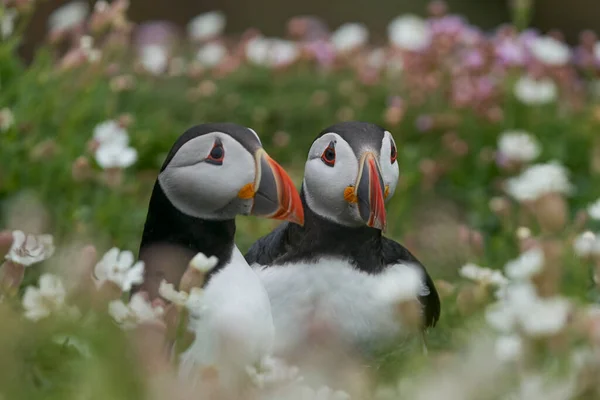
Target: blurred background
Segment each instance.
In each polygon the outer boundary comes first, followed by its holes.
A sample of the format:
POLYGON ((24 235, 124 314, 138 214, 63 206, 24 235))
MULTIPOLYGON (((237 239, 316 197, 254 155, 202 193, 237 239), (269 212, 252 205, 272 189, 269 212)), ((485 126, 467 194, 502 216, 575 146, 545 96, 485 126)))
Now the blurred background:
MULTIPOLYGON (((346 22, 362 22, 368 27, 375 41, 384 41, 386 37, 386 26, 394 16, 407 13, 425 14, 426 0, 344 0, 322 1, 315 0, 293 1, 263 0, 246 1, 232 0, 155 0, 150 2, 143 0, 131 0, 129 15, 132 21, 137 22, 156 20, 170 21, 179 26, 184 27, 191 17, 207 11, 219 10, 227 15, 227 34, 238 34, 251 27, 256 27, 269 36, 284 36, 287 21, 294 16, 303 15, 314 15, 323 18, 332 30, 346 22)), ((531 26, 542 31, 557 30, 562 31, 569 42, 574 43, 583 29, 590 29, 600 32, 600 8, 593 4, 594 0, 572 0, 567 2, 560 0, 524 0, 531 1, 533 8, 531 26)), ((484 29, 491 29, 510 20, 512 2, 523 0, 448 0, 447 3, 454 13, 465 16, 470 22, 484 29)), ((31 57, 34 47, 45 37, 47 16, 55 9, 69 2, 65 0, 51 0, 40 4, 27 31, 21 51, 27 58, 31 57)), ((89 0, 91 6, 95 1, 89 0)))

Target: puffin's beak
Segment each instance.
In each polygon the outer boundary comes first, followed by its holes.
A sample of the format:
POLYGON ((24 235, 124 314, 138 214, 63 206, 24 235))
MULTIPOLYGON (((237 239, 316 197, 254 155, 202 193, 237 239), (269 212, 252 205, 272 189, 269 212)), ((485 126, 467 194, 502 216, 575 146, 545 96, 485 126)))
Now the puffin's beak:
POLYGON ((368 226, 385 231, 386 225, 386 215, 384 199, 384 186, 380 170, 373 153, 367 152, 361 157, 360 168, 355 187, 358 208, 361 218, 365 221, 368 226))
MULTIPOLYGON (((259 149, 255 154, 256 170, 256 181, 252 184, 253 200, 253 205, 250 214, 275 219, 289 221, 301 225, 304 223, 304 215, 302 203, 297 190, 292 180, 282 167, 269 156, 263 149, 259 149)), ((247 188, 241 190, 239 197, 251 197, 241 192, 251 190, 247 188)))

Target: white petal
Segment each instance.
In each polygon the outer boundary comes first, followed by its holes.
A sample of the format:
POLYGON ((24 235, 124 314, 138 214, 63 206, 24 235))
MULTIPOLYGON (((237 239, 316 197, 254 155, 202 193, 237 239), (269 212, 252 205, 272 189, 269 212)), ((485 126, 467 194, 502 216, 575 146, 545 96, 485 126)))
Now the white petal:
POLYGON ((117 262, 117 266, 119 270, 125 271, 126 270, 132 266, 134 262, 134 257, 132 252, 127 250, 126 251, 122 251, 119 255, 117 262))

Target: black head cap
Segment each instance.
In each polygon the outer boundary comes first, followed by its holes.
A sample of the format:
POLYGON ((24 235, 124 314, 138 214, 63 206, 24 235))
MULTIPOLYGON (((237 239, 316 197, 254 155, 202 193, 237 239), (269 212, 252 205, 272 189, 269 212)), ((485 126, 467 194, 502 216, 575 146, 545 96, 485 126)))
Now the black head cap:
POLYGON ((233 123, 225 122, 223 123, 210 123, 197 125, 190 128, 183 133, 176 141, 169 152, 161 168, 161 172, 166 168, 174 156, 185 143, 197 137, 214 132, 221 132, 230 135, 253 155, 262 145, 256 133, 252 129, 233 123))
POLYGON ((371 147, 375 149, 380 149, 386 130, 380 126, 369 122, 353 121, 345 121, 329 126, 319 133, 315 140, 328 133, 335 133, 341 136, 350 146, 356 154, 360 154, 360 151, 366 147, 371 147))

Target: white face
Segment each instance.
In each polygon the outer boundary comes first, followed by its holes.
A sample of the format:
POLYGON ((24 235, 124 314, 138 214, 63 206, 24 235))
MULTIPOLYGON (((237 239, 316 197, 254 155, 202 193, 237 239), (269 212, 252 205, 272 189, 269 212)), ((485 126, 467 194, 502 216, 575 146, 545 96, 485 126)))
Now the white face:
POLYGON ((396 148, 395 143, 390 133, 386 131, 382 142, 372 147, 365 146, 360 149, 360 154, 355 154, 350 145, 337 133, 331 132, 324 135, 314 142, 310 149, 306 165, 303 185, 308 207, 322 217, 346 226, 360 226, 366 224, 360 216, 356 203, 348 202, 344 196, 346 188, 355 186, 360 168, 359 167, 360 159, 365 152, 371 152, 376 156, 382 176, 383 183, 387 188, 386 203, 395 191, 399 175, 398 162, 392 158, 392 148, 396 148), (332 163, 331 161, 331 145, 335 150, 332 163))
POLYGON ((252 206, 252 199, 242 199, 237 195, 245 185, 254 183, 256 174, 255 160, 250 152, 229 135, 221 132, 211 132, 188 141, 179 149, 164 171, 158 176, 158 181, 168 199, 179 211, 194 217, 206 219, 232 219, 238 214, 248 214, 252 206))

